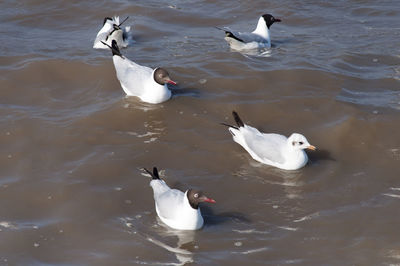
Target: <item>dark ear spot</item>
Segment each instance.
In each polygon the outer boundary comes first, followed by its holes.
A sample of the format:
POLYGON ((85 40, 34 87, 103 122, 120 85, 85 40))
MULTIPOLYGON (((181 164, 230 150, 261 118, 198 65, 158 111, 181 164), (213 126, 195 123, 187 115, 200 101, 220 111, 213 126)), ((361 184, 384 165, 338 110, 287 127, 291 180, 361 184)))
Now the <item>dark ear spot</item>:
POLYGON ((296 145, 296 141, 292 141, 292 145, 295 146, 296 145))
POLYGON ((109 17, 105 17, 103 23, 103 27, 104 25, 105 24, 107 20, 113 20, 109 17))

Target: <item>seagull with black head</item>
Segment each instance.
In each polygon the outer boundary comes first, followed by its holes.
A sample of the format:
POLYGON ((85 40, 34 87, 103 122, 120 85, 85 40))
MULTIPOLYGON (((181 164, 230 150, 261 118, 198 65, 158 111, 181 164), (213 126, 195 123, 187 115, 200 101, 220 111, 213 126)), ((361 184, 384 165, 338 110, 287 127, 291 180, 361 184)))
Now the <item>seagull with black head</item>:
POLYGON ((247 50, 265 48, 271 48, 270 27, 276 22, 281 22, 281 19, 276 18, 270 14, 263 14, 259 19, 256 27, 254 31, 250 32, 240 32, 234 31, 227 27, 222 28, 216 27, 219 29, 225 31, 225 39, 229 44, 232 49, 237 50, 247 50))
POLYGON ((215 200, 207 197, 201 191, 193 189, 189 189, 184 192, 176 189, 171 189, 160 177, 157 168, 153 167, 153 173, 145 168, 143 170, 147 172, 152 178, 150 185, 152 187, 154 196, 156 212, 161 221, 173 229, 184 230, 197 230, 203 227, 204 221, 199 206, 201 202, 215 203, 215 200))
POLYGON ((112 44, 111 46, 104 42, 102 43, 111 49, 113 57, 113 61, 117 77, 120 82, 122 88, 127 95, 128 96, 135 96, 140 98, 144 102, 155 104, 164 102, 171 98, 172 94, 167 85, 167 84, 178 85, 169 77, 169 73, 164 68, 158 67, 154 69, 146 66, 142 66, 130 60, 121 54, 116 41, 112 39, 112 44))

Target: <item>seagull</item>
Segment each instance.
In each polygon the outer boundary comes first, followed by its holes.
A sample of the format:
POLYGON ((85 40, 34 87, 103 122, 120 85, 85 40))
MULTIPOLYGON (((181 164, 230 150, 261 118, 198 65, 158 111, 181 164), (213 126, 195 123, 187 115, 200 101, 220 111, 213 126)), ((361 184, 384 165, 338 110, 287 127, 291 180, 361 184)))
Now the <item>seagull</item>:
POLYGON ((172 189, 166 184, 164 180, 160 179, 157 168, 155 166, 151 172, 145 168, 143 170, 147 172, 152 178, 150 185, 152 187, 154 194, 155 206, 157 214, 161 221, 173 229, 184 230, 198 230, 203 226, 204 221, 199 208, 199 203, 204 202, 215 203, 216 201, 207 197, 200 191, 192 189, 189 189, 184 192, 176 189, 172 189))
POLYGON ((102 43, 111 49, 113 56, 113 60, 117 77, 120 82, 122 88, 128 96, 137 96, 144 102, 155 104, 166 101, 171 98, 172 92, 167 88, 167 83, 170 84, 177 85, 177 83, 171 80, 167 71, 160 67, 154 69, 144 66, 142 66, 128 59, 121 54, 116 41, 112 39, 112 44, 111 46, 104 42, 102 43))
POLYGON ((244 124, 237 113, 233 110, 232 114, 237 124, 237 126, 221 123, 222 124, 229 127, 229 132, 233 135, 233 140, 244 148, 256 161, 282 169, 287 170, 296 170, 305 166, 308 160, 307 155, 303 149, 316 150, 315 146, 311 145, 303 135, 296 133, 294 133, 288 138, 282 135, 273 133, 262 133, 257 129, 248 125, 244 124))
POLYGON ((130 17, 128 17, 123 21, 119 24, 119 18, 120 17, 116 16, 112 18, 108 17, 104 18, 103 26, 98 33, 94 42, 93 48, 98 49, 107 49, 107 47, 101 42, 105 42, 109 45, 111 45, 112 40, 116 40, 119 47, 127 47, 129 43, 128 38, 128 33, 130 30, 130 26, 126 26, 123 30, 120 26, 130 17))
POLYGON ((269 30, 272 24, 276 22, 281 22, 281 19, 276 18, 269 14, 264 14, 259 18, 256 29, 252 32, 236 32, 227 27, 221 28, 218 27, 216 28, 225 31, 225 40, 229 43, 231 48, 237 50, 244 50, 264 48, 271 48, 271 42, 270 37, 269 30))

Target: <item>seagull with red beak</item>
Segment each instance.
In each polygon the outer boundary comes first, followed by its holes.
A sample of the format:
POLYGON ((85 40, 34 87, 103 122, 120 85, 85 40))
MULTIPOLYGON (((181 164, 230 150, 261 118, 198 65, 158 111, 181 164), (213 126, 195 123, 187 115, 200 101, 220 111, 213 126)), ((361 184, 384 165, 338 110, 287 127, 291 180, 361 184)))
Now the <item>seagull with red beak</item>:
POLYGON ((153 190, 155 203, 155 207, 157 214, 161 221, 173 229, 184 230, 197 230, 203 227, 204 221, 199 208, 199 204, 203 202, 211 203, 215 203, 215 200, 208 198, 200 191, 192 189, 189 189, 184 192, 176 189, 172 189, 166 184, 164 180, 160 179, 158 171, 156 167, 154 167, 152 172, 144 168, 144 169, 152 178, 150 185, 153 190))
POLYGON ((104 42, 101 42, 112 50, 113 57, 113 61, 115 68, 117 77, 120 82, 122 88, 127 95, 128 96, 135 96, 140 98, 144 102, 155 104, 164 102, 171 98, 172 94, 167 85, 168 84, 176 85, 176 82, 172 81, 167 71, 160 67, 154 69, 144 66, 142 66, 130 60, 121 54, 118 46, 115 40, 112 40, 111 46, 104 42))

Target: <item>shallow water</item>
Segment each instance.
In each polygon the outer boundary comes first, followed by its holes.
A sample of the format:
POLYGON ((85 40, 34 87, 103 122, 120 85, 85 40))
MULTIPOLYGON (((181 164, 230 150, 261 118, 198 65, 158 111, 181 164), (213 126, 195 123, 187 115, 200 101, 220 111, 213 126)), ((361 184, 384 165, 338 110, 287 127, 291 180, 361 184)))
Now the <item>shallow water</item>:
POLYGON ((1 34, 0 75, 0 265, 177 265, 182 264, 225 265, 396 265, 400 264, 400 241, 398 236, 400 197, 400 117, 400 9, 397 1, 296 1, 250 1, 232 5, 232 1, 114 1, 3 1, 0 5, 1 34), (117 80, 109 51, 91 49, 104 16, 130 16, 125 25, 133 25, 135 44, 121 52, 129 58, 143 65, 166 67, 180 88, 171 101, 158 105, 145 104, 134 98, 126 98, 117 80), (310 163, 301 170, 289 172, 258 164, 235 142, 220 122, 232 123, 231 110, 236 110, 245 122, 264 131, 288 135, 294 132, 302 133, 320 150, 309 153, 310 163), (179 232, 166 228, 156 217, 149 180, 138 168, 158 166, 167 183, 180 189, 197 188, 216 200, 218 204, 202 206, 206 226, 197 232, 179 232), (273 48, 262 55, 241 54, 230 50, 216 26, 229 26, 240 31, 253 30, 259 15, 269 12, 283 21, 271 27, 273 48))

